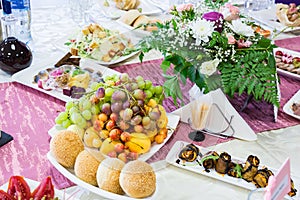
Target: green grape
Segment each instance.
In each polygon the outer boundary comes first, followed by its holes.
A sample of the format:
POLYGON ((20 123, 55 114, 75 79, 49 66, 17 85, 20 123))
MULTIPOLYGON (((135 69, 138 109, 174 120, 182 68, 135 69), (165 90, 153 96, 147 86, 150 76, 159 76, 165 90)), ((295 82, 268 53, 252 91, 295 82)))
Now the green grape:
POLYGON ((138 81, 137 84, 139 89, 144 89, 145 87, 145 82, 143 81, 138 81))
POLYGON ((92 118, 92 114, 90 110, 85 110, 81 113, 84 119, 89 120, 92 118))
POLYGON ((69 113, 71 116, 74 112, 75 113, 80 111, 76 108, 78 107, 73 107, 69 109, 69 113))
POLYGON ((62 126, 65 128, 67 128, 73 123, 68 119, 67 119, 62 122, 62 126))
POLYGON ((92 105, 91 110, 92 114, 96 115, 100 113, 100 109, 98 105, 92 105))
POLYGON ((145 89, 149 89, 152 85, 152 81, 149 80, 145 80, 145 89))
POLYGON ((58 115, 55 119, 55 123, 61 125, 64 120, 62 120, 58 115))
POLYGON ((74 102, 72 101, 70 101, 66 103, 65 106, 66 110, 70 110, 73 106, 74 108, 74 102))
POLYGON ((62 112, 60 113, 59 113, 58 117, 62 119, 62 120, 66 120, 68 117, 68 113, 66 112, 62 112))
POLYGON ((139 75, 140 76, 136 76, 136 78, 135 76, 136 82, 144 81, 144 78, 143 77, 139 75))
POLYGON ((153 93, 149 90, 144 90, 145 96, 146 94, 146 99, 150 99, 153 95, 153 93))
POLYGON ((112 88, 106 88, 105 91, 105 97, 111 97, 115 90, 112 88))
POLYGON ((149 90, 153 93, 151 94, 155 94, 155 86, 152 85, 148 90, 149 90))
POLYGON ((80 122, 83 118, 84 117, 80 116, 82 115, 76 112, 75 112, 71 114, 70 118, 72 122, 76 124, 80 122))
POLYGON ((162 94, 163 92, 163 87, 160 85, 156 86, 155 87, 155 94, 158 95, 162 94))
POLYGON ((85 100, 82 104, 82 110, 89 110, 91 108, 92 104, 89 100, 85 99, 85 100))
POLYGON ((92 82, 94 83, 91 83, 90 88, 94 91, 96 91, 101 85, 101 83, 96 82, 92 82))

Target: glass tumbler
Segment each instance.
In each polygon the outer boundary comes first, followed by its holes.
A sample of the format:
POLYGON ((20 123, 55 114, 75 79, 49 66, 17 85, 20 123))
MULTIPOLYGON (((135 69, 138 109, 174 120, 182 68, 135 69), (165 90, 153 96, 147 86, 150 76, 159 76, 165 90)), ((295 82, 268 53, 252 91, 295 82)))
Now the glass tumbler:
POLYGON ((80 26, 82 26, 87 23, 88 23, 89 19, 89 13, 88 13, 91 8, 92 8, 93 4, 93 0, 69 0, 69 2, 70 14, 74 22, 80 26))

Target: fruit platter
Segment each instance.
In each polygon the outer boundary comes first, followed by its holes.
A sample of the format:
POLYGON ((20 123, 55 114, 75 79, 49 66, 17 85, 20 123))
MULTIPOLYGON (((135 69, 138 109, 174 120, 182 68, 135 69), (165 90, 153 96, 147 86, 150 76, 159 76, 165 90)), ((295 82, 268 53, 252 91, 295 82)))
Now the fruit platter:
MULTIPOLYGON (((118 169, 118 172, 110 172, 120 174, 121 170, 131 163, 142 162, 140 165, 145 165, 145 168, 149 168, 145 161, 155 154, 167 141, 172 135, 179 121, 179 116, 166 113, 162 103, 164 98, 163 87, 160 85, 156 85, 140 76, 132 78, 125 73, 118 75, 105 76, 104 82, 96 82, 90 85, 90 90, 77 100, 66 102, 65 110, 59 113, 55 120, 56 125, 48 131, 51 136, 50 147, 50 151, 47 155, 49 160, 57 169, 71 180, 84 187, 103 196, 116 194, 120 196, 124 195, 128 197, 148 197, 154 194, 156 186, 156 180, 152 181, 151 186, 152 190, 147 193, 137 195, 129 193, 126 186, 120 189, 119 185, 114 183, 119 181, 109 179, 109 183, 103 183, 103 179, 99 178, 108 173, 104 169, 109 168, 118 169), (100 165, 103 169, 99 171, 100 165)), ((152 179, 156 172, 154 172, 149 175, 147 171, 142 173, 142 177, 147 173, 152 179)))
POLYGON ((69 49, 70 53, 74 56, 78 56, 82 58, 86 58, 94 60, 99 64, 104 65, 111 65, 125 60, 129 58, 138 53, 138 51, 134 45, 138 43, 138 39, 128 32, 124 33, 111 29, 105 28, 98 24, 90 24, 68 39, 68 41, 64 43, 69 49))
MULTIPOLYGON (((254 155, 250 155, 244 159, 235 157, 226 152, 218 152, 202 147, 189 143, 182 141, 177 141, 169 152, 166 159, 168 163, 180 168, 186 170, 225 182, 240 187, 251 190, 258 188, 265 188, 268 184, 268 180, 270 176, 274 175, 277 170, 273 169, 262 164, 258 156, 254 155)), ((292 196, 290 197, 296 196, 297 190, 294 186, 294 183, 291 177, 291 190, 287 195, 292 196)))

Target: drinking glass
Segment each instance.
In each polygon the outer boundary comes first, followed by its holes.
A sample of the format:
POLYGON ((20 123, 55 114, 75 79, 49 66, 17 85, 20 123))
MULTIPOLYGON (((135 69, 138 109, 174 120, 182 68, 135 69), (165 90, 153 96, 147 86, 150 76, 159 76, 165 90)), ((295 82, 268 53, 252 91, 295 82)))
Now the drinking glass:
POLYGON ((273 0, 246 0, 244 6, 246 12, 253 11, 257 11, 270 8, 270 2, 273 2, 273 0))
POLYGON ((89 11, 92 7, 94 2, 93 0, 69 0, 70 14, 74 22, 80 26, 82 26, 89 22, 89 11))

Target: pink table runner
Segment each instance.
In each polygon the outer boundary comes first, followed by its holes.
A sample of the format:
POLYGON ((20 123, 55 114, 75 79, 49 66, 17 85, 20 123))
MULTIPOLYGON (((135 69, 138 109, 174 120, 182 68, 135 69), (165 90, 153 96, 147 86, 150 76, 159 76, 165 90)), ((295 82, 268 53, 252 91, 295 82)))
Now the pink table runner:
MULTIPOLYGON (((54 120, 58 113, 64 110, 64 103, 48 95, 17 83, 5 83, 0 85, 0 128, 14 137, 14 141, 0 148, 0 186, 9 180, 10 176, 19 174, 34 180, 41 180, 48 175, 52 176, 56 188, 64 188, 73 184, 65 178, 48 162, 46 155, 49 150, 49 142, 50 138, 46 132, 54 125, 54 120)), ((276 129, 299 124, 299 121, 287 115, 282 112, 282 107, 280 109, 277 123, 273 122, 272 106, 265 103, 260 103, 252 101, 246 110, 241 114, 255 132, 259 132, 272 129, 276 129)), ((160 64, 162 60, 156 60, 138 64, 134 64, 117 67, 116 70, 122 72, 126 72, 131 76, 141 75, 150 80, 155 84, 162 84, 164 80, 161 75, 160 64)), ((151 162, 164 159, 172 145, 178 140, 191 141, 187 136, 191 129, 187 124, 180 123, 177 129, 166 145, 148 161, 151 162)), ((281 76, 281 88, 282 92, 281 107, 299 88, 300 90, 300 81, 287 78, 281 76)), ((203 142, 196 143, 199 145, 208 146, 227 141, 216 137, 207 136, 203 142)), ((168 112, 174 111, 177 107, 173 105, 171 98, 164 100, 164 105, 168 112)), ((245 97, 230 100, 234 106, 238 110, 243 103, 245 97)), ((192 85, 189 81, 181 90, 185 91, 184 102, 188 102, 187 92, 192 85)))

